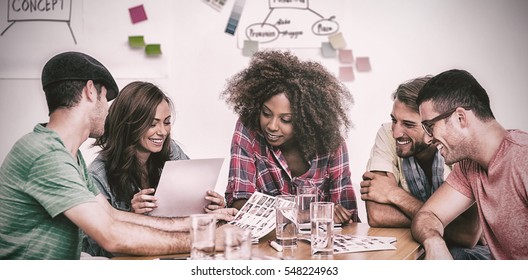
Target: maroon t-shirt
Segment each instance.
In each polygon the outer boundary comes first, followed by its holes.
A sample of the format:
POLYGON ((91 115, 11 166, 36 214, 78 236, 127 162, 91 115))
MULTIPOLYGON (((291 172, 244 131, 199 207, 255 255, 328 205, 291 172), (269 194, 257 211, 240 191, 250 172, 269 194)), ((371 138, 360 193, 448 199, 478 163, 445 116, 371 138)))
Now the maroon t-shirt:
POLYGON ((528 200, 527 196, 528 190, 528 133, 517 130, 511 130, 505 138, 490 163, 487 171, 474 161, 464 160, 456 164, 446 181, 456 190, 477 202, 481 224, 493 258, 498 259, 528 259, 528 200))

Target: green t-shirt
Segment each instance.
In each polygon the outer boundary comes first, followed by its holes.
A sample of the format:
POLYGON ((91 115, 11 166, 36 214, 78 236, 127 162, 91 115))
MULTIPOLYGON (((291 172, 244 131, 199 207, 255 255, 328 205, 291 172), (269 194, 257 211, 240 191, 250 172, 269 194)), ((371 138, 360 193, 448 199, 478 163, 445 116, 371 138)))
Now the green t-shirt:
POLYGON ((82 231, 65 216, 63 212, 77 205, 88 202, 94 202, 99 191, 89 178, 86 165, 80 151, 77 152, 77 159, 73 158, 64 145, 58 134, 40 124, 35 127, 33 132, 26 135, 17 142, 6 157, 0 169, 0 204, 2 208, 0 212, 0 259, 80 259, 82 231))

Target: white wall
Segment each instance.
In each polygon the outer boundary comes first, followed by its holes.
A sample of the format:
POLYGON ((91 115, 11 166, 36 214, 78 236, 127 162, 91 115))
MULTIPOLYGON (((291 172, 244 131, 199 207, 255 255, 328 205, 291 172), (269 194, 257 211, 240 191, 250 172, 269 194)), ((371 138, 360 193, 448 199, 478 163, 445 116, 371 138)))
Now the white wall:
MULTIPOLYGON (((41 68, 47 59, 56 52, 67 50, 80 50, 91 54, 104 63, 116 75, 119 88, 136 79, 152 81, 158 85, 175 100, 177 112, 173 128, 173 136, 192 158, 229 157, 229 148, 235 117, 219 96, 227 78, 244 68, 250 60, 237 48, 236 37, 223 33, 235 0, 230 0, 221 12, 215 11, 200 1, 106 1, 100 0, 74 1, 72 27, 79 42, 75 46, 64 23, 15 23, 0 38, 0 129, 2 136, 0 143, 0 162, 4 159, 13 143, 36 124, 47 120, 47 109, 39 78, 41 68), (139 51, 128 49, 126 43, 127 35, 145 35, 146 41, 162 43, 163 56, 158 59, 145 59, 139 51), (149 20, 135 25, 130 24, 127 8, 144 3, 149 20)), ((321 12, 338 6, 341 18, 337 18, 348 47, 358 56, 370 56, 372 71, 368 73, 356 73, 356 80, 347 84, 355 99, 351 114, 355 127, 349 134, 348 141, 354 185, 358 188, 375 134, 380 124, 389 120, 391 105, 390 95, 399 83, 414 77, 441 72, 454 67, 469 70, 488 91, 496 117, 506 127, 528 130, 526 82, 528 75, 528 1, 520 0, 413 0, 343 1, 311 0, 321 12)), ((339 66, 337 60, 323 58, 318 49, 291 49, 301 57, 318 60, 336 74, 339 66)), ((8 0, 1 0, 0 5, 0 30, 8 26, 5 10, 8 0)), ((97 149, 89 149, 87 143, 81 148, 90 163, 97 149)), ((217 186, 217 191, 223 192, 227 174, 226 165, 217 186)), ((364 205, 360 202, 361 218, 366 221, 364 205)))

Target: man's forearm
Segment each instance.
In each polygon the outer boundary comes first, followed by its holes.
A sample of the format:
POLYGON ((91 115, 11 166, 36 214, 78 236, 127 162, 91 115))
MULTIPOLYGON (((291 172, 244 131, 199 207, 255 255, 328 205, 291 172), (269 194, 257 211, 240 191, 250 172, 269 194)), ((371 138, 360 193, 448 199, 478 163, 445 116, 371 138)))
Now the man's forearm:
POLYGON ((390 197, 391 203, 412 220, 413 218, 423 205, 424 203, 415 197, 411 194, 402 189, 397 189, 397 192, 391 192, 395 194, 390 197))
POLYGON ((452 257, 443 238, 444 231, 444 227, 442 223, 433 213, 424 211, 419 211, 413 219, 411 230, 413 238, 423 245, 426 252, 426 259, 452 259, 452 257))
POLYGON ((190 217, 176 217, 172 218, 164 217, 158 217, 150 216, 142 214, 138 214, 130 212, 122 211, 115 209, 111 212, 115 220, 153 228, 165 231, 181 231, 188 232, 190 229, 190 217))
POLYGON ((419 211, 413 219, 411 228, 412 234, 414 239, 423 244, 425 240, 439 237, 443 239, 444 227, 440 220, 432 213, 423 211, 419 211))
POLYGON ((367 200, 366 204, 368 215, 370 225, 380 227, 410 227, 412 219, 422 206, 424 203, 414 197, 409 193, 399 188, 394 188, 389 197, 390 202, 387 204, 379 203, 373 200, 367 200))
POLYGON ((411 227, 411 219, 403 213, 396 207, 392 205, 387 204, 383 204, 372 201, 366 201, 365 205, 366 205, 367 214, 368 222, 371 227, 411 227))
POLYGON ((363 176, 364 181, 361 182, 361 188, 362 198, 366 203, 368 214, 369 224, 377 226, 404 227, 410 227, 411 221, 415 214, 422 207, 423 202, 417 199, 411 194, 400 187, 394 175, 390 172, 376 171, 365 172, 363 176))
POLYGON ((446 227, 444 231, 444 238, 446 242, 470 248, 474 247, 477 243, 481 235, 482 231, 480 225, 477 206, 478 205, 474 204, 467 210, 459 216, 448 225, 446 227))
POLYGON ((159 255, 181 253, 187 253, 190 249, 190 235, 185 232, 172 232, 160 230, 153 228, 125 222, 116 222, 111 227, 110 236, 104 239, 101 244, 105 250, 115 253, 135 255, 159 255))

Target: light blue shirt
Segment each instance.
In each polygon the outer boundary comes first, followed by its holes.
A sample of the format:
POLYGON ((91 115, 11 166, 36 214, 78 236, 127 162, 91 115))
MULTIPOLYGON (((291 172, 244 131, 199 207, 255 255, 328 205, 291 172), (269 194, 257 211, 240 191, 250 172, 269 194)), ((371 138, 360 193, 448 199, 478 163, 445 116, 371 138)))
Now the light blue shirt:
MULTIPOLYGON (((131 201, 126 201, 118 200, 112 192, 109 185, 106 172, 105 164, 105 160, 101 154, 99 154, 89 167, 89 174, 94 183, 109 202, 115 209, 131 212, 131 201)), ((97 242, 84 234, 82 249, 82 251, 94 256, 114 257, 111 253, 107 252, 96 243, 97 242)), ((175 141, 171 139, 170 146, 170 155, 169 160, 187 160, 189 158, 175 141)), ((138 191, 140 190, 139 186, 132 186, 138 191)))

